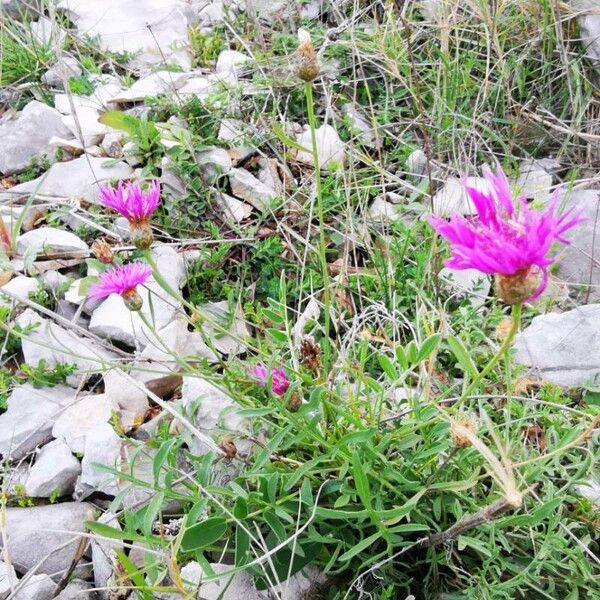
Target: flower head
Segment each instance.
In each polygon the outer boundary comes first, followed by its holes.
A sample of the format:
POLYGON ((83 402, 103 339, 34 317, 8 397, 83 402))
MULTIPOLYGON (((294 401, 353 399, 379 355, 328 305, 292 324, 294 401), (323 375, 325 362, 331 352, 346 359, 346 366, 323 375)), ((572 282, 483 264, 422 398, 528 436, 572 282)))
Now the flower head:
MULTIPOLYGON (((280 368, 273 368, 270 373, 271 377, 271 389, 273 393, 279 396, 283 396, 286 392, 290 384, 289 378, 284 370, 280 368)), ((266 387, 269 375, 269 369, 263 364, 258 364, 249 371, 250 376, 254 378, 261 387, 266 387)))
POLYGON ((137 286, 143 284, 150 278, 152 271, 148 265, 140 262, 134 262, 105 271, 100 275, 99 282, 90 287, 88 296, 93 299, 100 299, 105 298, 113 294, 117 294, 121 295, 130 310, 140 310, 142 304, 142 300, 137 291, 137 286))
POLYGON ((516 206, 511 194, 508 180, 499 165, 495 174, 486 166, 483 171, 489 187, 489 192, 481 192, 465 184, 465 190, 475 206, 478 214, 472 218, 456 215, 452 216, 449 221, 435 216, 430 218, 430 223, 437 233, 449 241, 452 247, 452 257, 445 262, 446 266, 455 269, 476 269, 483 273, 496 275, 501 298, 510 304, 532 301, 542 293, 548 282, 548 268, 555 260, 547 255, 554 242, 569 243, 562 234, 585 219, 569 210, 561 215, 557 212, 559 197, 558 190, 553 194, 544 211, 531 210, 524 198, 520 198, 516 206))
POLYGON ((320 67, 316 51, 312 42, 310 33, 303 28, 298 31, 298 37, 300 44, 297 51, 297 57, 298 63, 297 70, 297 74, 299 78, 306 82, 311 82, 317 77, 320 71, 320 67))
POLYGON ((101 202, 108 207, 113 209, 132 222, 139 222, 148 220, 157 207, 160 201, 160 186, 157 181, 153 181, 145 194, 137 182, 127 182, 119 181, 117 188, 105 186, 100 186, 99 193, 101 202))

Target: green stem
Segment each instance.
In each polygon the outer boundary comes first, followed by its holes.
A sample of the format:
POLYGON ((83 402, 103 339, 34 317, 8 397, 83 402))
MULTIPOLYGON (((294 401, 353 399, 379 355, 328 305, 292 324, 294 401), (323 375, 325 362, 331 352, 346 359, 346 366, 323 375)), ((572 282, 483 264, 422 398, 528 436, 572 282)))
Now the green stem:
POLYGON ((330 324, 330 315, 331 299, 328 278, 329 280, 326 255, 326 247, 325 224, 323 200, 323 193, 316 132, 316 122, 313 92, 313 87, 311 82, 306 82, 305 89, 309 125, 311 133, 312 153, 314 167, 316 190, 317 209, 319 224, 319 253, 323 282, 323 297, 325 309, 324 324, 325 334, 323 340, 323 364, 326 371, 330 367, 331 361, 331 349, 329 336, 330 324))
POLYGON ((452 407, 457 410, 465 401, 479 386, 484 379, 495 367, 498 363, 508 352, 520 327, 521 322, 522 304, 512 305, 512 323, 511 328, 495 356, 490 361, 476 377, 472 381, 463 392, 459 400, 452 407))

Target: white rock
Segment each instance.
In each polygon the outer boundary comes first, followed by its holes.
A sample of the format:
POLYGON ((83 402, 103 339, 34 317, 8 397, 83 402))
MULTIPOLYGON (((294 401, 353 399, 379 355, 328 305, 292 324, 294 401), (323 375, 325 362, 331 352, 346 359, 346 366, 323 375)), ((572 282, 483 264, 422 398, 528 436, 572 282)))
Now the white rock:
POLYGON ((58 6, 67 10, 80 35, 85 34, 91 37, 99 36, 101 47, 107 50, 118 53, 128 52, 137 54, 135 65, 165 64, 164 62, 177 64, 184 68, 190 68, 191 60, 187 42, 188 21, 184 13, 188 3, 181 0, 60 0, 58 6))
POLYGON ((417 176, 421 176, 427 174, 427 156, 423 150, 418 149, 410 153, 407 159, 407 170, 409 174, 417 176))
POLYGON ((25 488, 27 495, 33 497, 48 497, 57 492, 62 496, 71 494, 74 489, 75 482, 81 471, 81 465, 71 452, 70 448, 62 440, 56 440, 44 446, 39 453, 26 481, 25 488))
POLYGON ((216 192, 215 199, 217 203, 223 211, 226 217, 232 219, 238 223, 248 218, 252 212, 253 207, 227 194, 220 192, 216 192))
POLYGON ((114 412, 118 412, 118 405, 109 397, 105 394, 99 394, 86 396, 66 409, 56 421, 52 429, 52 435, 56 438, 63 440, 74 453, 83 453, 86 445, 86 440, 90 431, 100 424, 109 422, 114 412))
POLYGON ((587 11, 591 14, 583 14, 578 17, 578 21, 580 28, 580 34, 581 44, 585 49, 587 58, 595 62, 600 62, 600 13, 598 13, 598 4, 596 0, 571 0, 570 3, 575 11, 587 11))
POLYGON ((50 139, 55 136, 64 137, 69 135, 68 129, 63 125, 60 114, 55 110, 45 104, 34 100, 28 103, 26 107, 11 120, 7 115, 0 122, 0 138, 2 142, 0 146, 0 174, 9 175, 20 171, 27 167, 31 160, 35 157, 44 155, 53 156, 55 151, 49 144, 50 139))
POLYGON ((203 323, 203 331, 211 339, 214 346, 218 351, 226 355, 233 354, 240 354, 247 351, 246 341, 250 334, 249 328, 246 322, 243 310, 240 305, 235 308, 235 313, 232 317, 228 301, 222 301, 220 302, 211 302, 204 304, 198 306, 198 310, 205 320, 203 323))
MULTIPOLYGON (((449 177, 442 188, 434 195, 433 200, 434 214, 443 217, 447 217, 454 214, 469 215, 477 213, 475 207, 465 191, 461 180, 454 177, 449 177)), ((489 185, 486 179, 481 177, 467 177, 466 180, 468 186, 476 189, 481 192, 490 192, 489 185)))
POLYGON ((240 52, 233 50, 223 50, 218 57, 216 65, 216 73, 232 73, 238 77, 242 75, 246 69, 246 65, 252 60, 249 56, 240 52))
MULTIPOLYGON (((149 341, 154 339, 154 333, 144 324, 140 315, 129 310, 120 295, 113 294, 100 304, 93 312, 89 330, 99 336, 123 342, 131 346, 140 345, 143 349, 149 341)), ((143 301, 141 312, 152 325, 152 329, 160 329, 172 321, 181 309, 181 302, 167 293, 152 277, 144 286, 140 286, 138 290, 143 301)), ((153 256, 162 277, 174 291, 178 291, 183 283, 186 277, 184 258, 171 247, 166 245, 157 245, 152 250, 153 256)))
MULTIPOLYGON (((111 590, 112 585, 119 586, 117 571, 118 559, 115 551, 124 549, 122 544, 115 540, 93 539, 91 543, 92 559, 94 571, 94 584, 96 588, 99 588, 98 595, 102 600, 109 600, 119 598, 119 594, 118 590, 111 590)), ((121 527, 118 520, 114 514, 107 512, 98 519, 98 522, 110 526, 111 528, 121 530, 121 527)))
POLYGON ((49 369, 59 363, 76 365, 77 369, 76 373, 67 377, 67 383, 75 387, 80 384, 82 379, 88 379, 92 373, 102 372, 104 363, 115 359, 115 355, 101 347, 97 342, 86 338, 71 330, 66 330, 53 322, 38 315, 33 310, 27 309, 16 319, 16 323, 23 328, 36 323, 40 324, 22 337, 22 352, 27 363, 36 366, 40 360, 45 360, 49 369))
POLYGON ((27 300, 29 298, 29 294, 34 293, 38 290, 38 281, 34 278, 19 275, 11 280, 6 284, 0 287, 0 306, 10 306, 13 301, 9 296, 3 296, 3 291, 14 295, 23 300, 27 300))
POLYGON ((106 155, 111 158, 118 158, 122 157, 123 153, 123 148, 122 144, 123 134, 118 132, 110 132, 105 135, 103 140, 101 146, 106 155))
POLYGON ((28 577, 14 597, 14 600, 47 600, 52 597, 52 594, 56 586, 55 582, 46 574, 35 574, 28 577))
POLYGON ((535 317, 527 328, 517 336, 514 347, 515 353, 515 361, 530 368, 533 374, 553 383, 566 387, 589 385, 598 385, 600 381, 600 305, 591 303, 560 314, 551 313, 535 317))
POLYGON ((80 580, 72 580, 67 585, 63 591, 57 596, 55 600, 83 600, 85 599, 94 600, 94 596, 91 592, 93 586, 88 582, 80 580))
POLYGON ((369 208, 368 213, 368 217, 371 219, 381 221, 396 221, 401 220, 402 217, 401 212, 399 207, 387 201, 380 195, 375 198, 369 208))
POLYGON ((70 115, 66 115, 62 117, 63 123, 77 141, 85 147, 91 146, 95 144, 99 144, 111 129, 99 121, 100 116, 100 112, 94 108, 86 106, 76 107, 75 113, 70 115))
MULTIPOLYGON (((71 564, 80 541, 80 537, 85 531, 84 521, 93 519, 94 507, 86 503, 71 502, 24 508, 19 507, 6 509, 6 531, 11 562, 17 572, 23 574, 35 566, 38 573, 50 575, 55 581, 61 578, 71 564)), ((81 563, 75 570, 76 576, 90 571, 81 563)), ((0 546, 3 546, 4 539, 0 536, 0 546)))
POLYGON ((69 280, 67 277, 58 271, 54 270, 47 270, 39 277, 45 289, 50 292, 55 294, 62 288, 66 285, 69 280))
MULTIPOLYGON (((324 124, 316 130, 316 138, 319 163, 320 168, 324 170, 331 170, 343 164, 345 156, 345 145, 340 138, 336 130, 330 125, 324 124)), ((306 128, 302 133, 296 135, 296 139, 299 145, 306 149, 297 151, 296 160, 301 163, 314 166, 314 162, 312 152, 312 137, 310 129, 306 128)))
POLYGON ((64 150, 73 156, 77 156, 82 155, 86 148, 83 143, 81 143, 78 139, 72 138, 66 139, 54 136, 49 140, 49 145, 55 148, 60 148, 64 150))
POLYGON ((132 177, 134 171, 126 163, 122 162, 108 164, 107 158, 87 157, 83 156, 74 160, 64 163, 55 163, 46 174, 39 178, 13 187, 10 194, 22 194, 27 195, 36 193, 46 196, 81 199, 93 203, 98 203, 98 186, 114 180, 128 179, 132 177))
POLYGON ((72 77, 79 77, 82 73, 82 68, 77 59, 71 56, 63 56, 60 61, 44 73, 41 78, 42 82, 50 86, 62 86, 63 83, 63 79, 68 79, 72 77))
POLYGON ((9 456, 16 461, 20 459, 38 446, 51 440, 51 432, 55 421, 65 409, 76 400, 75 390, 60 385, 52 388, 35 388, 28 383, 13 389, 8 399, 6 412, 0 415, 0 452, 5 458, 9 456))
POLYGON ((118 493, 119 489, 115 475, 99 469, 94 465, 102 465, 112 468, 116 468, 120 465, 123 442, 109 423, 98 421, 96 425, 90 428, 87 433, 83 450, 82 468, 81 475, 76 486, 75 497, 81 500, 97 491, 113 496, 118 493))
POLYGON ((594 477, 592 477, 586 485, 580 485, 575 488, 578 494, 586 498, 591 502, 600 510, 600 480, 594 477))
POLYGON ((599 194, 598 190, 577 190, 564 195, 565 209, 572 208, 580 213, 586 220, 565 234, 565 238, 571 240, 571 245, 562 246, 557 250, 558 275, 565 283, 576 288, 580 287, 585 297, 589 298, 589 302, 600 300, 600 270, 597 266, 600 262, 600 244, 598 240, 598 216, 599 194))
POLYGON ((119 369, 112 369, 104 374, 103 378, 105 389, 104 393, 110 400, 118 405, 120 409, 132 413, 138 418, 140 424, 148 410, 149 404, 146 392, 133 382, 129 376, 119 369))
POLYGON ((313 586, 326 581, 326 577, 322 570, 316 566, 308 564, 302 571, 295 574, 287 580, 275 586, 274 591, 279 594, 280 600, 301 600, 304 598, 310 598, 311 594, 310 591, 313 586))
POLYGON ((130 88, 116 95, 110 99, 109 103, 129 103, 142 101, 147 97, 165 95, 175 95, 178 89, 182 87, 191 76, 189 73, 185 73, 166 71, 158 71, 154 73, 136 81, 130 88))
POLYGON ((87 244, 73 233, 61 229, 49 227, 41 227, 32 230, 20 235, 17 239, 17 253, 22 257, 28 252, 36 251, 37 256, 42 256, 48 258, 85 258, 89 256, 89 248, 87 244))
MULTIPOLYGON (((513 188, 517 196, 546 202, 550 197, 551 187, 553 182, 552 171, 552 166, 549 166, 547 161, 541 160, 525 160, 521 162, 519 169, 519 175, 513 185, 513 188)), ((556 162, 550 160, 550 164, 556 162)))
POLYGON ((439 272, 440 279, 454 292, 459 296, 469 298, 471 305, 477 308, 483 305, 490 292, 491 284, 489 277, 474 269, 470 269, 458 270, 445 267, 439 272))
MULTIPOLYGON (((66 33, 63 28, 58 24, 58 20, 53 20, 40 16, 36 21, 32 21, 29 25, 29 29, 33 39, 43 45, 56 44, 62 48, 66 33)), ((19 1, 17 0, 19 16, 21 16, 24 8, 28 8, 35 7, 35 2, 32 3, 19 1)), ((41 15, 43 10, 40 6, 35 12, 36 15, 41 15)))
POLYGON ((232 161, 228 152, 221 148, 215 147, 211 147, 196 153, 195 158, 201 172, 210 184, 221 175, 229 173, 232 168, 232 161))
MULTIPOLYGON (((203 433, 216 440, 223 435, 233 436, 239 455, 246 455, 250 452, 251 444, 246 438, 234 439, 238 436, 249 435, 250 427, 247 419, 239 415, 241 408, 229 395, 210 382, 198 377, 187 377, 183 377, 182 395, 182 405, 188 414, 193 414, 196 427, 203 433)), ((203 441, 194 438, 191 449, 194 454, 204 454, 212 449, 203 441)))
POLYGON ((367 147, 375 147, 375 133, 372 126, 362 113, 356 109, 355 105, 349 104, 342 105, 342 113, 346 116, 350 123, 350 129, 352 134, 356 136, 360 143, 367 147))
MULTIPOLYGON (((255 589, 253 578, 247 572, 241 572, 229 575, 217 580, 201 584, 198 597, 204 600, 266 600, 267 595, 259 592, 255 589)), ((217 563, 210 565, 212 570, 216 573, 223 573, 231 570, 231 565, 217 563)), ((192 573, 196 576, 195 572, 192 573)))
POLYGON ((98 85, 90 96, 84 96, 60 94, 55 95, 54 102, 55 109, 65 115, 72 114, 78 107, 86 107, 94 109, 101 112, 108 110, 108 104, 111 99, 123 91, 118 79, 114 80, 109 80, 98 85))
POLYGON ((224 141, 232 141, 236 142, 243 141, 243 129, 244 125, 243 122, 236 119, 222 119, 220 123, 218 135, 218 139, 224 141))
POLYGON ((276 191, 267 186, 245 169, 241 168, 232 168, 229 174, 229 177, 232 193, 237 197, 245 201, 258 210, 264 210, 271 202, 271 201, 279 196, 276 191))
POLYGON ((13 567, 9 564, 7 564, 0 560, 0 600, 5 600, 10 594, 11 588, 15 587, 17 583, 17 577, 13 567))
POLYGON ((259 168, 257 178, 264 184, 276 192, 280 195, 283 195, 285 191, 285 187, 279 175, 276 159, 258 158, 258 164, 259 168))

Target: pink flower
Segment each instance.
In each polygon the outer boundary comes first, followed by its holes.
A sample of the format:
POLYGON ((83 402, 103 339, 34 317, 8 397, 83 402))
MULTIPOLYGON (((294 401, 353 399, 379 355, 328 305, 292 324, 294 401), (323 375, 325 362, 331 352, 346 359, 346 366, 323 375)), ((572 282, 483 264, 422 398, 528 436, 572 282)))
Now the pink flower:
POLYGON ((482 169, 489 186, 489 193, 481 192, 465 184, 465 189, 477 211, 477 217, 468 218, 461 215, 453 215, 449 221, 435 216, 430 217, 430 223, 437 233, 449 241, 452 247, 452 256, 445 263, 448 267, 459 270, 476 269, 483 273, 504 276, 515 276, 513 283, 518 280, 521 284, 527 279, 535 278, 535 287, 524 297, 526 301, 532 301, 542 293, 548 282, 548 268, 555 260, 547 255, 554 242, 569 243, 562 234, 585 219, 569 210, 561 215, 557 214, 559 191, 555 191, 544 210, 540 211, 532 210, 524 198, 519 199, 516 207, 511 195, 508 180, 499 165, 495 175, 487 166, 482 169))
POLYGON ((148 220, 159 204, 160 200, 160 184, 155 180, 150 185, 148 191, 144 194, 138 182, 119 182, 117 188, 113 188, 105 186, 100 186, 99 190, 99 194, 101 202, 108 207, 113 209, 132 222, 142 222, 148 220))
POLYGON ((113 294, 118 294, 122 296, 128 307, 132 310, 140 310, 142 304, 142 300, 137 291, 137 286, 146 282, 150 277, 152 273, 152 269, 144 263, 138 262, 134 262, 105 271, 100 275, 99 282, 91 286, 87 295, 93 299, 100 299, 105 298, 113 294))
MULTIPOLYGON (((283 396, 289 387, 290 383, 289 379, 285 371, 280 368, 273 368, 270 373, 271 377, 271 389, 273 393, 279 396, 283 396)), ((266 387, 269 375, 269 369, 263 364, 258 364, 249 371, 250 376, 257 380, 257 382, 261 387, 266 387)))

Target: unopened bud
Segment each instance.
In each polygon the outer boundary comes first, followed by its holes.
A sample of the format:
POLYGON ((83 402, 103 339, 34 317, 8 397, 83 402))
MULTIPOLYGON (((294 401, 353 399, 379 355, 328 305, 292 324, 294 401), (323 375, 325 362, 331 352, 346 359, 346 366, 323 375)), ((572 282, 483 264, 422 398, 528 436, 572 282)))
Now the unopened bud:
POLYGON ((531 268, 527 268, 512 275, 496 274, 495 276, 494 289, 496 296, 508 305, 518 305, 523 303, 533 296, 540 286, 542 278, 542 273, 531 268))
POLYGON ((93 242, 91 248, 91 252, 98 260, 104 264, 112 264, 114 260, 114 256, 113 251, 110 245, 103 239, 98 239, 93 242))
POLYGON ((143 220, 145 221, 130 222, 130 234, 132 243, 138 250, 146 250, 151 247, 154 240, 154 238, 149 220, 143 220))
POLYGON ((304 81, 309 82, 313 81, 319 75, 320 69, 317 55, 311 39, 310 33, 303 29, 298 29, 298 37, 300 44, 297 50, 298 64, 297 73, 298 77, 304 81))
POLYGON ((140 311, 143 304, 143 300, 135 288, 122 293, 122 297, 128 309, 134 312, 140 311))

